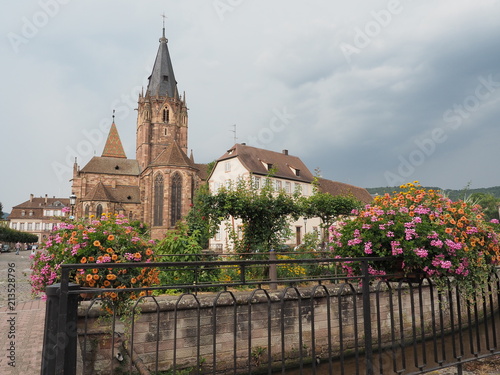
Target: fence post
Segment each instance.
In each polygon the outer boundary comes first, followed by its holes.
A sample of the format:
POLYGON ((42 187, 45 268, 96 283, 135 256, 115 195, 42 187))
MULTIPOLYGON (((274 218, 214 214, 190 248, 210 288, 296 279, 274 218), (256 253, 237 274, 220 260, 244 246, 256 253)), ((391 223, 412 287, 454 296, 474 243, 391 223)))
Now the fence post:
MULTIPOLYGON (((61 306, 61 284, 57 283, 46 287, 46 292, 47 298, 46 305, 45 322, 42 355, 41 375, 52 375, 57 374, 56 367, 56 362, 58 357, 63 358, 64 364, 64 374, 69 375, 76 374, 77 332, 77 318, 78 298, 78 294, 72 294, 67 296, 67 305, 64 307, 61 306), (60 320, 60 307, 66 312, 66 319, 60 320)), ((70 283, 67 290, 78 290, 81 286, 70 283)))
POLYGON ((371 317, 371 307, 370 284, 370 276, 368 270, 368 261, 362 259, 361 264, 363 276, 362 281, 363 314, 364 326, 364 333, 365 355, 366 375, 374 375, 373 360, 372 332, 371 317))
MULTIPOLYGON (((270 264, 269 263, 269 268, 270 286, 270 290, 277 290, 277 265, 274 263, 270 264)), ((275 250, 274 249, 270 249, 269 254, 269 260, 273 261, 277 259, 275 250)))

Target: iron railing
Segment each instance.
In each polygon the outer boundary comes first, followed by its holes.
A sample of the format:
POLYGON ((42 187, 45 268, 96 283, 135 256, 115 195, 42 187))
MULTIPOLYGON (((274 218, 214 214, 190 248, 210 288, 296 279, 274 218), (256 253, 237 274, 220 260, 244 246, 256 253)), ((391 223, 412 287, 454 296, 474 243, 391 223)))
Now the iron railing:
POLYGON ((500 281, 496 274, 492 274, 488 285, 480 286, 474 301, 464 300, 450 278, 446 288, 438 290, 431 280, 381 279, 368 274, 368 261, 381 261, 377 258, 358 259, 364 272, 360 278, 349 278, 339 272, 342 259, 321 258, 297 259, 274 259, 230 260, 119 264, 63 265, 61 283, 47 289, 48 296, 42 367, 42 374, 168 374, 205 373, 368 374, 420 374, 455 365, 460 375, 465 363, 498 354, 500 281), (108 319, 99 319, 102 289, 83 288, 71 283, 71 275, 77 270, 92 268, 124 269, 137 267, 155 267, 167 274, 177 272, 194 275, 189 284, 180 281, 146 288, 105 289, 116 293, 147 292, 130 306, 129 320, 122 321, 113 310, 108 319), (232 274, 232 278, 208 281, 203 276, 212 273, 217 276, 232 274), (82 293, 95 295, 90 301, 79 301, 82 293))

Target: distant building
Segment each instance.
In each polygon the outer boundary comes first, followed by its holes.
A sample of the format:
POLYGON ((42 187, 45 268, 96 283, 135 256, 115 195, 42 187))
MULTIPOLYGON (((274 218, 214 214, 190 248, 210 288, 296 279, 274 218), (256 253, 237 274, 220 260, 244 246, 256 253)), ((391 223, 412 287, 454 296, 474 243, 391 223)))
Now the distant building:
MULTIPOLYGON (((277 190, 282 190, 290 194, 298 190, 305 197, 313 195, 313 186, 314 176, 300 158, 289 154, 287 150, 283 150, 281 153, 249 146, 245 144, 236 144, 218 159, 208 180, 210 191, 215 194, 220 188, 236 182, 240 179, 251 179, 254 187, 260 190, 268 177, 273 187, 277 190), (272 177, 267 176, 272 172, 272 177)), ((342 183, 320 178, 318 182, 320 191, 334 195, 351 194, 364 203, 369 203, 373 199, 366 189, 342 183)), ((230 232, 242 235, 241 221, 232 219, 221 224, 216 235, 210 242, 210 247, 216 251, 232 251, 232 243, 230 239, 230 232)), ((315 232, 319 234, 321 222, 319 218, 309 218, 296 221, 290 224, 293 237, 288 239, 287 244, 291 246, 296 246, 301 244, 306 233, 315 232)))
POLYGON ((42 242, 48 237, 54 226, 61 222, 61 217, 67 217, 68 213, 63 213, 63 208, 69 207, 69 198, 58 198, 54 197, 50 198, 46 195, 43 197, 35 197, 32 193, 29 200, 13 207, 11 214, 9 216, 10 228, 33 234, 38 236, 38 242, 42 242))

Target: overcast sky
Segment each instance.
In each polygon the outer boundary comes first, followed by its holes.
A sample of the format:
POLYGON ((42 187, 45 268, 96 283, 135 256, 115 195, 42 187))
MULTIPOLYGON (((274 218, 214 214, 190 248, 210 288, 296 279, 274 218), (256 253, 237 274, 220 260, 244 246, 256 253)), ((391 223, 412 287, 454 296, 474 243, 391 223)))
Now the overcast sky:
POLYGON ((215 160, 236 142, 277 151, 288 149, 290 154, 300 157, 313 172, 318 167, 323 177, 364 187, 392 186, 417 179, 424 185, 455 189, 500 186, 500 125, 500 2, 494 0, 392 1, 204 0, 164 1, 30 0, 5 2, 0 17, 2 98, 0 105, 2 155, 0 159, 1 195, 4 211, 29 199, 29 194, 69 197, 74 157, 83 167, 93 155, 101 155, 114 108, 117 127, 128 157, 135 159, 136 100, 150 73, 162 31, 162 12, 166 15, 166 34, 179 90, 186 93, 189 110, 189 146, 199 164, 215 160))

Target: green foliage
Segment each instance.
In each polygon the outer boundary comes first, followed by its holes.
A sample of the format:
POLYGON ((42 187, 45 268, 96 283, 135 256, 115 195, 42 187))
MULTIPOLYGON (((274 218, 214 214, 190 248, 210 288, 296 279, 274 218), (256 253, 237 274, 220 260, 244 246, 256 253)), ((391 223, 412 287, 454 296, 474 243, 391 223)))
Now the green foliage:
POLYGON ((0 242, 9 242, 11 243, 15 242, 28 243, 33 243, 38 242, 38 236, 33 234, 16 230, 6 227, 0 226, 0 242))
POLYGON ((302 198, 301 203, 303 214, 307 217, 319 217, 322 222, 321 226, 323 230, 322 237, 324 241, 327 237, 327 229, 337 220, 342 217, 350 215, 353 210, 361 207, 362 203, 352 195, 332 195, 328 193, 324 193, 315 188, 314 194, 311 196, 302 198))
POLYGON ((186 217, 186 222, 188 226, 188 234, 192 235, 193 233, 197 233, 198 244, 203 248, 208 248, 210 238, 214 236, 220 223, 219 214, 218 210, 212 206, 213 199, 207 184, 204 184, 199 187, 194 196, 193 202, 193 206, 186 217))
POLYGON ((500 203, 500 198, 495 198, 492 194, 482 193, 474 193, 469 196, 474 202, 480 205, 485 216, 485 220, 489 221, 493 219, 499 219, 499 215, 498 206, 500 203))
MULTIPOLYGON (((199 244, 199 233, 195 231, 191 234, 188 234, 188 226, 181 226, 176 229, 167 233, 164 239, 159 242, 155 248, 155 254, 158 256, 165 255, 164 257, 160 257, 161 261, 168 262, 187 262, 209 260, 203 253, 202 248, 199 244)), ((188 285, 213 282, 218 280, 220 270, 214 268, 185 266, 180 266, 161 270, 159 276, 161 285, 188 285)))
POLYGON ((3 207, 3 205, 0 201, 0 220, 3 220, 4 216, 3 207))
POLYGON ((234 234, 234 238, 237 252, 248 253, 258 251, 267 252, 273 248, 278 248, 289 236, 289 224, 291 219, 296 220, 302 212, 298 200, 300 193, 288 194, 283 190, 275 191, 269 177, 262 188, 256 189, 251 181, 242 179, 228 187, 222 188, 212 197, 212 207, 218 212, 220 217, 225 218, 233 217, 242 220, 243 226, 242 239, 238 241, 234 234))

